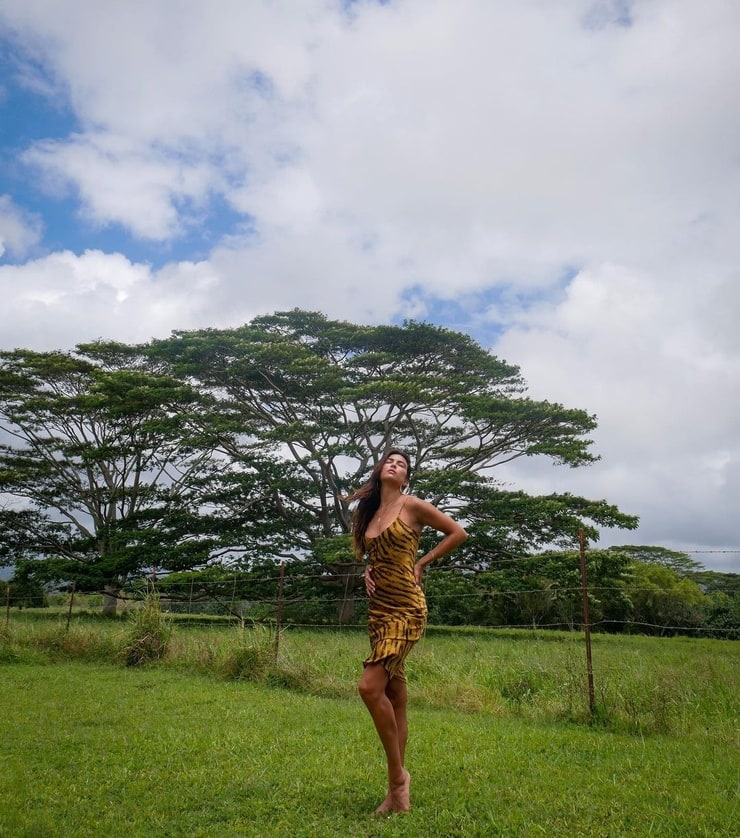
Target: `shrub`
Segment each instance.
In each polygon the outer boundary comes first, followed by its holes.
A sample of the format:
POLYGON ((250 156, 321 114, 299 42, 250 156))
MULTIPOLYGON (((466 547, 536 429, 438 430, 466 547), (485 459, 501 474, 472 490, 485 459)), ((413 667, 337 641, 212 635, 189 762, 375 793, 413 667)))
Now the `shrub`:
POLYGON ((142 607, 132 612, 132 625, 127 642, 123 650, 124 659, 127 666, 133 666, 148 663, 163 658, 167 651, 171 634, 171 626, 165 615, 161 612, 159 598, 156 593, 148 593, 145 598, 142 607))

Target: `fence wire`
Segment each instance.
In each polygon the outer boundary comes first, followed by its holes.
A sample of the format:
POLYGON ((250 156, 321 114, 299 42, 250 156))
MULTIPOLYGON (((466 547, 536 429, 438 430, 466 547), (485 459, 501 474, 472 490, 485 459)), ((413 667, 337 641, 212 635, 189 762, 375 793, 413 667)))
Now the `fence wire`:
MULTIPOLYGON (((360 575, 355 574, 337 574, 332 577, 317 573, 290 574, 253 578, 238 575, 198 585, 188 581, 178 585, 167 583, 166 576, 159 580, 147 579, 126 587, 116 596, 125 611, 135 608, 148 594, 157 593, 162 610, 186 616, 189 623, 212 624, 215 618, 230 621, 274 621, 278 618, 282 625, 297 628, 364 629, 367 623, 352 620, 352 612, 364 613, 368 601, 360 575), (309 596, 295 590, 302 585, 327 582, 345 593, 333 595, 316 590, 309 596), (307 620, 304 611, 308 607, 322 613, 317 618, 307 620), (350 618, 340 619, 340 607, 350 603, 350 618)), ((431 572, 433 582, 427 585, 427 603, 431 614, 457 603, 504 601, 516 602, 525 597, 541 597, 545 604, 568 601, 573 613, 567 618, 553 619, 544 615, 526 620, 438 623, 439 626, 469 629, 577 630, 584 626, 575 600, 583 590, 577 585, 442 592, 434 591, 433 576, 440 574, 449 575, 453 569, 439 568, 431 572)), ((631 633, 704 635, 740 639, 740 619, 734 619, 727 625, 669 622, 641 619, 619 619, 603 617, 589 623, 592 628, 610 632, 631 633)), ((73 592, 25 596, 22 609, 52 613, 58 608, 75 615, 88 614, 102 596, 102 591, 92 595, 73 592), (53 602, 57 608, 47 608, 53 602)), ((595 584, 588 586, 588 595, 596 600, 609 594, 631 597, 642 594, 671 601, 676 592, 671 588, 595 584)), ((10 618, 12 585, 6 587, 6 624, 10 618)), ((473 580, 475 575, 459 572, 459 576, 467 581, 473 580)))

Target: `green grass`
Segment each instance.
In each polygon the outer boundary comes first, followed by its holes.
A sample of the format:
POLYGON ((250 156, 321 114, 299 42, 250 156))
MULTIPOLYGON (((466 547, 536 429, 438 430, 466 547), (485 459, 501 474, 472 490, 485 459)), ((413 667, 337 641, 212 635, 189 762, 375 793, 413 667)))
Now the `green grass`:
POLYGON ((280 636, 279 663, 273 664, 275 634, 258 626, 251 630, 173 628, 164 658, 144 666, 126 666, 121 651, 131 644, 129 624, 71 624, 14 619, 0 641, 0 708, 4 741, 0 751, 0 835, 17 836, 216 836, 551 836, 734 836, 739 834, 740 744, 738 740, 740 644, 724 641, 595 636, 593 657, 599 715, 591 720, 585 699, 583 642, 576 635, 515 632, 430 632, 409 658, 411 735, 407 763, 413 777, 411 814, 375 820, 367 816, 384 795, 384 760, 371 723, 355 691, 367 640, 360 632, 290 631, 280 636))

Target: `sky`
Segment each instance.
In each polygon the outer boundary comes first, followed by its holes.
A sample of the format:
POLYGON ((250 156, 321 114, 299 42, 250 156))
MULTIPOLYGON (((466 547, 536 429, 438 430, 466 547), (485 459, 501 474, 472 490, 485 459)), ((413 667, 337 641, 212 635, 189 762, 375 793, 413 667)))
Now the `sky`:
POLYGON ((605 530, 598 545, 641 544, 686 551, 707 568, 740 573, 740 3, 733 0, 218 0, 128 0, 124 4, 92 0, 0 0, 0 348, 67 349, 96 337, 137 343, 181 329, 238 326, 259 315, 298 307, 356 323, 381 324, 416 319, 467 333, 494 354, 519 367, 530 395, 596 415, 593 450, 601 459, 587 468, 571 469, 532 459, 515 461, 497 472, 507 487, 539 494, 566 492, 607 501, 641 518, 638 531, 605 530))

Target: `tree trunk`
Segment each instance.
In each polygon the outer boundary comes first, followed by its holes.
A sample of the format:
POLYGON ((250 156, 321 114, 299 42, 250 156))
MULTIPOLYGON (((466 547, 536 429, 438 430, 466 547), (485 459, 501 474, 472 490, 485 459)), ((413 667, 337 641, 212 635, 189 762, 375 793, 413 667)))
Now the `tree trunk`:
POLYGON ((117 613, 118 595, 120 592, 120 588, 110 585, 104 588, 103 595, 102 615, 108 617, 115 617, 117 613))
POLYGON ((355 612, 355 591, 359 584, 359 575, 364 567, 364 563, 351 562, 333 564, 333 568, 338 572, 335 578, 339 589, 338 618, 339 625, 347 625, 353 621, 355 612))

